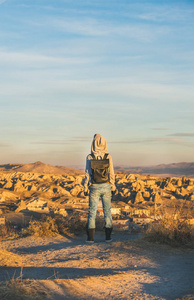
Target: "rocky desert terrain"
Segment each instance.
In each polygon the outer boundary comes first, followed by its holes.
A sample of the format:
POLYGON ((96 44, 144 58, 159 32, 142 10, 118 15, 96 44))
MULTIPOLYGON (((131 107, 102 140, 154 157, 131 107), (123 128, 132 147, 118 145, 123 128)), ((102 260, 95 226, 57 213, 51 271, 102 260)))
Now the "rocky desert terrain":
MULTIPOLYGON (((46 213, 59 211, 61 209, 87 209, 88 204, 88 200, 83 193, 83 184, 84 176, 83 172, 74 170, 70 175, 68 170, 67 174, 63 171, 64 174, 56 173, 52 173, 53 167, 56 172, 58 168, 40 163, 31 164, 31 170, 29 171, 29 166, 22 166, 22 172, 14 169, 0 172, 0 213, 4 214, 12 212, 17 213, 21 211, 39 210, 46 213)), ((164 177, 121 173, 116 175, 116 185, 117 189, 112 202, 112 207, 116 207, 126 212, 135 209, 146 209, 153 213, 153 209, 160 206, 169 207, 183 203, 187 206, 191 206, 194 202, 194 179, 185 177, 164 177)))
MULTIPOLYGON (((1 240, 0 253, 0 290, 4 296, 0 299, 12 299, 10 294, 3 293, 5 282, 10 282, 10 277, 17 287, 23 284, 38 291, 36 297, 48 299, 169 299, 194 299, 194 264, 194 250, 181 248, 176 249, 163 245, 150 243, 142 238, 141 227, 152 222, 157 221, 158 211, 164 208, 170 213, 176 207, 183 207, 182 218, 187 218, 191 224, 193 223, 194 189, 194 179, 186 177, 164 177, 125 173, 117 173, 116 178, 116 185, 117 189, 112 201, 114 227, 113 242, 109 244, 104 243, 104 236, 103 227, 95 232, 95 245, 87 245, 85 241, 86 237, 84 231, 75 236, 62 236, 39 238, 31 236, 23 237, 9 237, 1 240), (18 284, 16 278, 21 278, 18 284)), ((79 212, 86 221, 88 205, 88 197, 84 197, 83 190, 84 175, 82 171, 63 169, 46 165, 39 162, 27 166, 9 165, 2 167, 0 173, 0 219, 10 223, 14 226, 26 226, 32 218, 38 218, 42 215, 61 215, 65 217, 70 213, 79 212)), ((33 299, 32 295, 24 297, 20 294, 17 299, 33 299)), ((102 218, 101 213, 101 208, 99 205, 98 218, 102 218)))

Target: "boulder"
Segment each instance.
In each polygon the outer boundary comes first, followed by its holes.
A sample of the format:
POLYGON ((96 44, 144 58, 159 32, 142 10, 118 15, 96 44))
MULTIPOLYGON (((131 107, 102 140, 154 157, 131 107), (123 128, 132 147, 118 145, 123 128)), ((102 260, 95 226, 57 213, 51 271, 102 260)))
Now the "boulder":
POLYGON ((122 201, 120 201, 116 204, 121 207, 125 207, 126 203, 122 201))
POLYGON ((71 176, 67 176, 66 179, 67 177, 67 181, 74 182, 75 181, 75 177, 71 176))
POLYGON ((150 193, 148 191, 144 191, 143 193, 143 197, 146 198, 150 198, 150 193))
MULTIPOLYGON (((83 198, 85 198, 84 192, 82 190, 78 195, 78 197, 83 198)), ((82 201, 83 201, 83 200, 82 199, 82 201)))
POLYGON ((13 185, 13 182, 10 180, 6 182, 6 184, 2 187, 5 189, 12 189, 13 185))
POLYGON ((131 194, 129 189, 124 188, 122 191, 123 195, 126 197, 130 196, 131 194))
POLYGON ((190 185, 189 185, 186 187, 187 191, 191 191, 194 190, 194 187, 190 185))
POLYGON ((193 182, 190 178, 188 181, 188 185, 191 186, 193 186, 193 182))
POLYGON ((16 184, 14 186, 14 191, 17 192, 22 192, 26 190, 24 186, 20 180, 18 180, 16 184))
POLYGON ((152 198, 155 203, 161 203, 162 201, 162 199, 158 192, 156 192, 156 193, 152 195, 152 198))
POLYGON ((35 184, 31 184, 31 188, 30 191, 37 191, 37 188, 35 184))
POLYGON ((1 200, 17 200, 18 199, 18 195, 17 197, 14 193, 7 191, 3 191, 3 193, 1 195, 1 200))
POLYGON ((194 193, 190 195, 189 199, 190 201, 194 201, 194 193))
POLYGON ((175 192, 176 189, 174 185, 170 182, 165 186, 166 189, 170 191, 175 192))
POLYGON ((151 187, 155 185, 155 180, 149 180, 149 178, 146 182, 146 185, 149 187, 151 187))
POLYGON ((20 212, 21 210, 25 210, 26 209, 26 205, 24 201, 22 199, 18 207, 15 211, 16 212, 20 212))
POLYGON ((188 194, 188 191, 184 188, 182 187, 180 190, 181 195, 184 196, 188 194))
POLYGON ((1 188, 5 185, 5 181, 0 181, 0 188, 1 188))
POLYGON ((143 197, 141 192, 139 191, 138 191, 135 197, 134 203, 136 203, 134 204, 140 203, 145 201, 143 197))
POLYGON ((70 192, 72 196, 76 196, 80 193, 81 189, 81 186, 77 185, 71 189, 70 192))
POLYGON ((125 177, 126 180, 129 181, 135 180, 135 175, 133 174, 127 174, 125 177))
POLYGON ((55 214, 59 214, 63 216, 64 217, 66 217, 68 215, 67 211, 63 208, 59 209, 58 209, 54 211, 55 214))
POLYGON ((83 180, 84 180, 83 176, 77 176, 75 180, 75 183, 79 185, 82 185, 83 184, 83 180))
POLYGON ((186 182, 186 177, 184 175, 182 178, 182 184, 185 184, 186 182))
POLYGON ((55 189, 57 189, 53 191, 55 191, 56 194, 56 192, 61 195, 67 196, 71 196, 70 192, 63 188, 64 187, 58 186, 56 187, 55 185, 55 189))
POLYGON ((177 186, 182 186, 182 180, 180 179, 178 179, 176 183, 177 186))

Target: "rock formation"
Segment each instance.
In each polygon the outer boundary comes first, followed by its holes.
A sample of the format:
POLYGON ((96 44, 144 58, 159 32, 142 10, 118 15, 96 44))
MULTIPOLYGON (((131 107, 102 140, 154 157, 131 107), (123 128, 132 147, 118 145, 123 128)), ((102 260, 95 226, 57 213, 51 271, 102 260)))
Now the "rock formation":
MULTIPOLYGON (((0 172, 0 208, 2 212, 7 205, 8 210, 11 202, 14 204, 18 212, 27 208, 29 202, 37 198, 41 198, 48 203, 49 210, 58 211, 64 209, 73 207, 82 208, 88 206, 88 197, 84 197, 83 186, 84 174, 75 175, 69 174, 52 174, 29 172, 16 172, 14 169, 14 172, 0 172)), ((164 178, 156 176, 150 176, 134 174, 116 174, 116 185, 117 189, 112 202, 112 206, 123 207, 127 205, 131 207, 136 207, 143 206, 150 207, 157 203, 165 204, 169 201, 181 201, 179 200, 189 201, 193 203, 194 199, 194 188, 193 179, 189 178, 178 178, 174 177, 170 178, 164 178)))

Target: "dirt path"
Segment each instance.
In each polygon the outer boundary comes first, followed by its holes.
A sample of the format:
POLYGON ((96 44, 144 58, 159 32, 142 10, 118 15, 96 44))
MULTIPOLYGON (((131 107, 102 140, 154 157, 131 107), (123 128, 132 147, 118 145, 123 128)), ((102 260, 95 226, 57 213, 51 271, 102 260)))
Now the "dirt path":
POLYGON ((31 237, 19 239, 2 241, 0 247, 16 254, 12 261, 8 258, 1 261, 0 276, 0 281, 4 281, 14 276, 16 277, 20 275, 21 267, 23 267, 23 278, 28 278, 38 280, 51 291, 54 299, 151 299, 179 299, 186 295, 194 295, 194 250, 188 250, 174 249, 167 246, 156 245, 146 242, 141 239, 135 240, 136 236, 132 236, 126 233, 121 234, 117 232, 114 236, 114 241, 109 244, 104 243, 104 237, 103 233, 96 233, 96 243, 92 245, 85 244, 85 236, 81 236, 76 238, 67 238, 59 236, 55 238, 49 238, 43 239, 31 237))

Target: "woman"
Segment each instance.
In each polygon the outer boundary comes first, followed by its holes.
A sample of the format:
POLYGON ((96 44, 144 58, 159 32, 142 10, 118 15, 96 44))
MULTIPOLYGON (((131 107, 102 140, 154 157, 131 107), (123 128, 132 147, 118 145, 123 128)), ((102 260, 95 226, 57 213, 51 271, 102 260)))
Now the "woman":
POLYGON ((87 225, 87 242, 94 243, 95 222, 97 209, 99 200, 101 196, 102 202, 104 215, 105 229, 106 242, 111 241, 112 224, 111 207, 111 200, 112 196, 116 189, 115 184, 115 179, 113 165, 111 156, 108 152, 107 143, 104 137, 99 134, 95 134, 93 140, 91 148, 91 154, 88 155, 86 161, 85 177, 84 188, 84 193, 86 197, 89 191, 89 211, 87 225))

